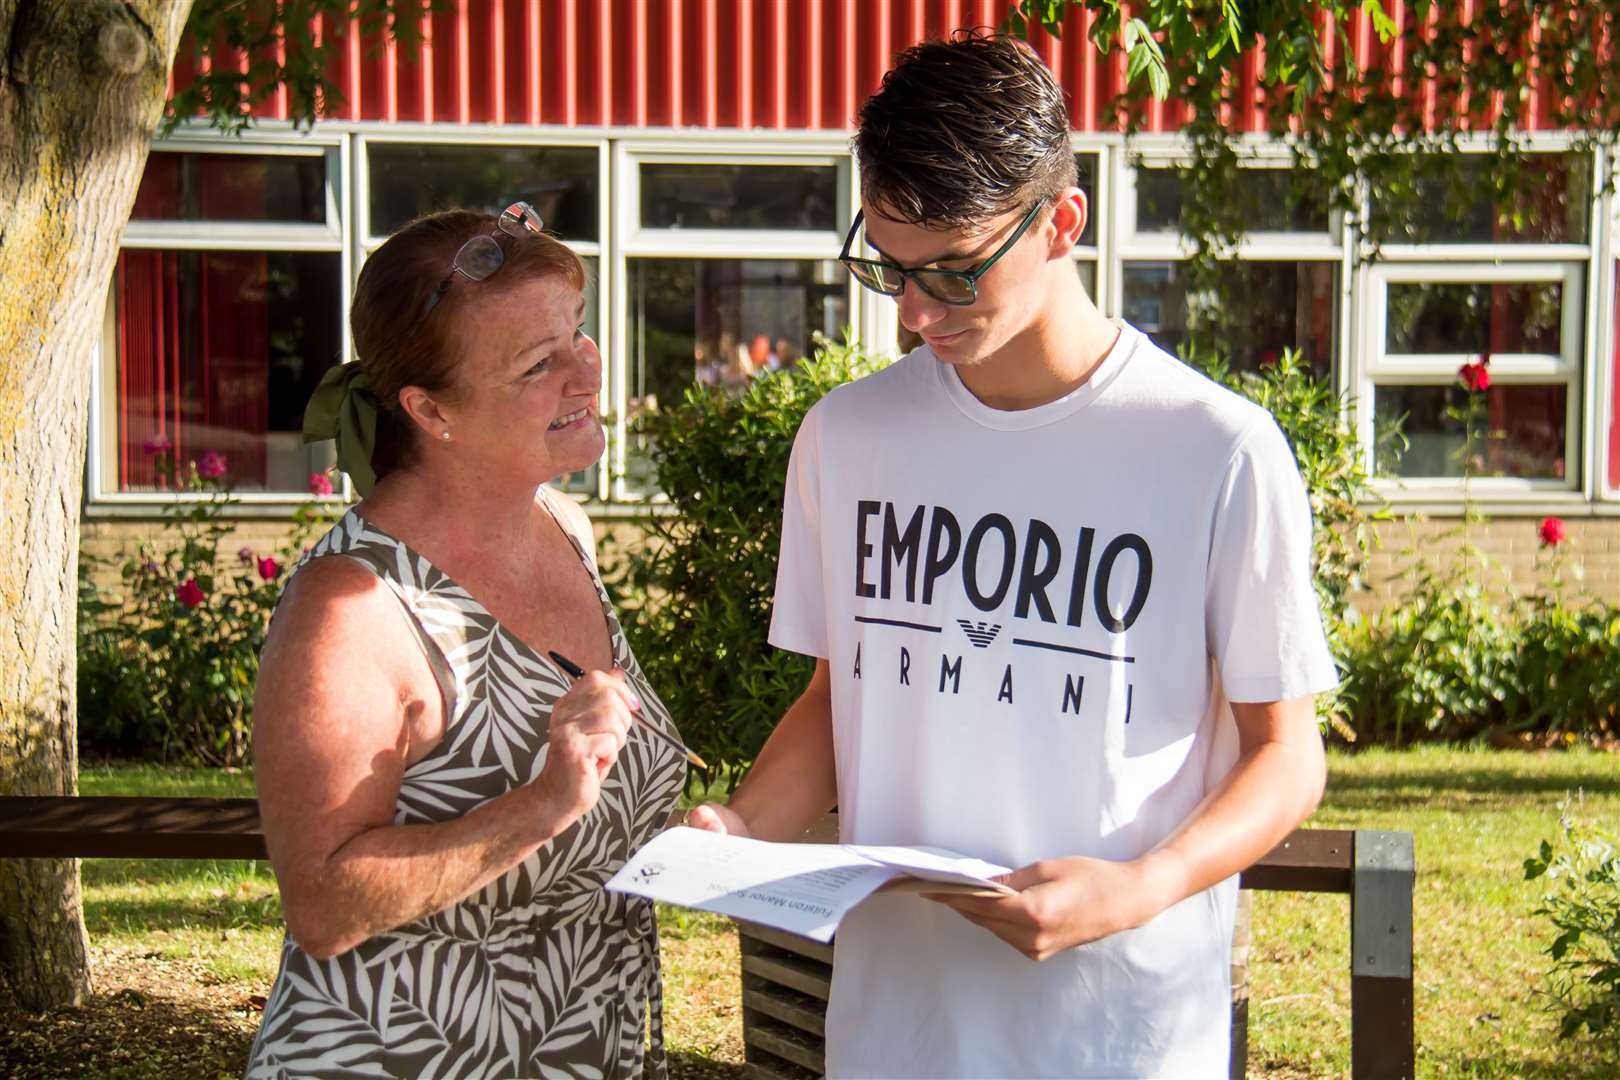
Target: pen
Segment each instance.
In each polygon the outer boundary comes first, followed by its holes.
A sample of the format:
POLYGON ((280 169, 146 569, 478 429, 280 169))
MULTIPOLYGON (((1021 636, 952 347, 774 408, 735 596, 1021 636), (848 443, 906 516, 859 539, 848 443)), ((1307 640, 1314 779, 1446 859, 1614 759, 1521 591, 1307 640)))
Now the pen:
MULTIPOLYGON (((656 727, 638 712, 633 715, 645 729, 679 751, 691 763, 706 771, 707 766, 703 759, 673 736, 656 727)), ((572 678, 577 679, 586 675, 585 670, 565 656, 553 650, 549 650, 548 654, 558 667, 572 678)))

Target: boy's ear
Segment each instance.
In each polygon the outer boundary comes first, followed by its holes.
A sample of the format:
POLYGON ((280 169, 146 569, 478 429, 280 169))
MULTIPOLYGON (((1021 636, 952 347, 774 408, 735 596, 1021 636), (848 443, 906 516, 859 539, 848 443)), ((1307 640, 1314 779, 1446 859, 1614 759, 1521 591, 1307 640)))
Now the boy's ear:
POLYGON ((1089 218, 1089 204, 1085 193, 1076 187, 1070 187, 1058 196, 1054 202, 1052 217, 1054 231, 1049 258, 1068 258, 1079 242, 1089 218))

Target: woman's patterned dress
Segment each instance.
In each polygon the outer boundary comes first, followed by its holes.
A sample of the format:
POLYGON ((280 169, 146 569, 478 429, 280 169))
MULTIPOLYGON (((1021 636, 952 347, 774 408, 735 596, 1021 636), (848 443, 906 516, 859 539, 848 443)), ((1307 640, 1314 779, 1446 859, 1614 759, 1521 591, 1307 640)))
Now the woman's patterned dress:
MULTIPOLYGON (((665 1075, 656 923, 651 902, 605 891, 603 885, 637 847, 662 829, 684 782, 685 762, 676 751, 635 725, 591 812, 501 877, 444 911, 371 938, 336 958, 319 962, 286 938, 281 963, 247 1067, 249 1077, 624 1077, 665 1075)), ((342 555, 368 566, 397 593, 441 683, 450 717, 442 743, 404 773, 394 819, 400 825, 453 819, 539 775, 545 758, 550 710, 571 680, 503 628, 475 599, 423 558, 351 511, 305 557, 342 555)), ((598 575, 570 532, 564 530, 597 588, 616 660, 643 703, 642 716, 673 734, 673 723, 632 656, 598 575)))

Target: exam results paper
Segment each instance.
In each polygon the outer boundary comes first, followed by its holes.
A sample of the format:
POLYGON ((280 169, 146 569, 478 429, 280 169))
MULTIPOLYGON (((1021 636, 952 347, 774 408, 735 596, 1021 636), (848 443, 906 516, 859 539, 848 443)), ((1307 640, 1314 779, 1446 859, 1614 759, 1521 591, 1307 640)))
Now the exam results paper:
POLYGON ((648 842, 607 882, 606 888, 682 906, 706 910, 774 927, 824 942, 830 941, 840 920, 850 909, 890 881, 902 877, 925 879, 945 887, 1004 893, 1013 891, 990 879, 1008 868, 935 848, 765 842, 685 827, 671 828, 648 842))

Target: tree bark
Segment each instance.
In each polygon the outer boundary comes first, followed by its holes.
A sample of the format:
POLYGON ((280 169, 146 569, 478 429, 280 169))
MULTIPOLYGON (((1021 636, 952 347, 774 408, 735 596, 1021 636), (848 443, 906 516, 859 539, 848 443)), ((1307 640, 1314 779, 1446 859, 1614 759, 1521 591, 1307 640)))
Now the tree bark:
MULTIPOLYGON (((192 0, 0 0, 0 278, 6 289, 0 308, 0 794, 50 794, 76 791, 75 590, 91 364, 119 245, 166 95, 168 73, 192 0)), ((76 860, 0 860, 0 971, 24 1006, 37 1010, 81 1001, 90 985, 76 860)))

